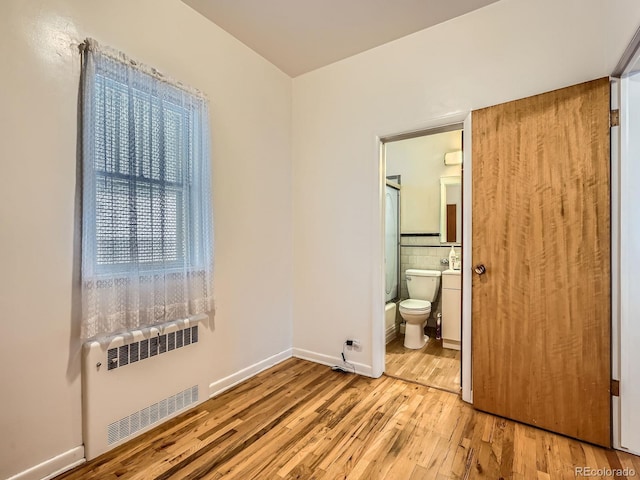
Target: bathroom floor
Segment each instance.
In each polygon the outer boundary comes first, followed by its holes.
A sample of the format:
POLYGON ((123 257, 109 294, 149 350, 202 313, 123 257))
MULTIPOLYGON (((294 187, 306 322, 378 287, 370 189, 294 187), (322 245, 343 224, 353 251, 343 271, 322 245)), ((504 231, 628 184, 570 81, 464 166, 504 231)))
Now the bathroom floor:
POLYGON ((399 335, 386 345, 385 371, 387 375, 459 393, 461 387, 460 376, 460 351, 443 348, 442 341, 431 337, 423 348, 416 351, 403 347, 404 335, 399 335))

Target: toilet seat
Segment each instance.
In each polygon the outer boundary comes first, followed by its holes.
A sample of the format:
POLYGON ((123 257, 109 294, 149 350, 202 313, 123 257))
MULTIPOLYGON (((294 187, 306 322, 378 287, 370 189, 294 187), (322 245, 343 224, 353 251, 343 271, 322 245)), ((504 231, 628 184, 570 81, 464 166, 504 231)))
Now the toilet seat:
POLYGON ((431 304, 429 301, 414 299, 407 299, 400 302, 400 312, 403 312, 411 314, 417 314, 426 313, 430 312, 431 308, 431 304))

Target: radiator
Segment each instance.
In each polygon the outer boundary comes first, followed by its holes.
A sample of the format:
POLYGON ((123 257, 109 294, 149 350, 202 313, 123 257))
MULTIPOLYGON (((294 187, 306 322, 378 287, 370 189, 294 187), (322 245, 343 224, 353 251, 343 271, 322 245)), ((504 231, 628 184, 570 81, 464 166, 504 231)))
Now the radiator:
POLYGON ((173 417, 208 398, 208 384, 206 376, 206 366, 208 361, 203 343, 207 316, 201 315, 189 319, 171 322, 85 343, 83 349, 83 435, 86 459, 90 460, 173 417))

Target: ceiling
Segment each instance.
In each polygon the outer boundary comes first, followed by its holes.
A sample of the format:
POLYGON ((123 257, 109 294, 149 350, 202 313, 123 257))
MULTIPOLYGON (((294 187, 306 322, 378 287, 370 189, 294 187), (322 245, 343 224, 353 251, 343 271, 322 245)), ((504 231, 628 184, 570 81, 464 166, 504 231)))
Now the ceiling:
POLYGON ((472 11, 492 3, 498 0, 258 0, 181 0, 193 8, 274 64, 290 76, 294 77, 472 11))

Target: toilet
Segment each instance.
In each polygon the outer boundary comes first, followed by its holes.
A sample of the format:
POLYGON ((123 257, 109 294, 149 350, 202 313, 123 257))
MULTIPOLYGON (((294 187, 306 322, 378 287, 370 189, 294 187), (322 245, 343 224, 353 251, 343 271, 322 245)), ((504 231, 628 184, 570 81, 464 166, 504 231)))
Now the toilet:
POLYGON ((424 327, 431 313, 431 302, 435 300, 439 289, 441 272, 433 270, 407 269, 405 273, 409 295, 410 298, 402 301, 399 306, 399 310, 402 317, 406 321, 404 347, 412 349, 419 349, 423 347, 429 338, 424 333, 424 327))

